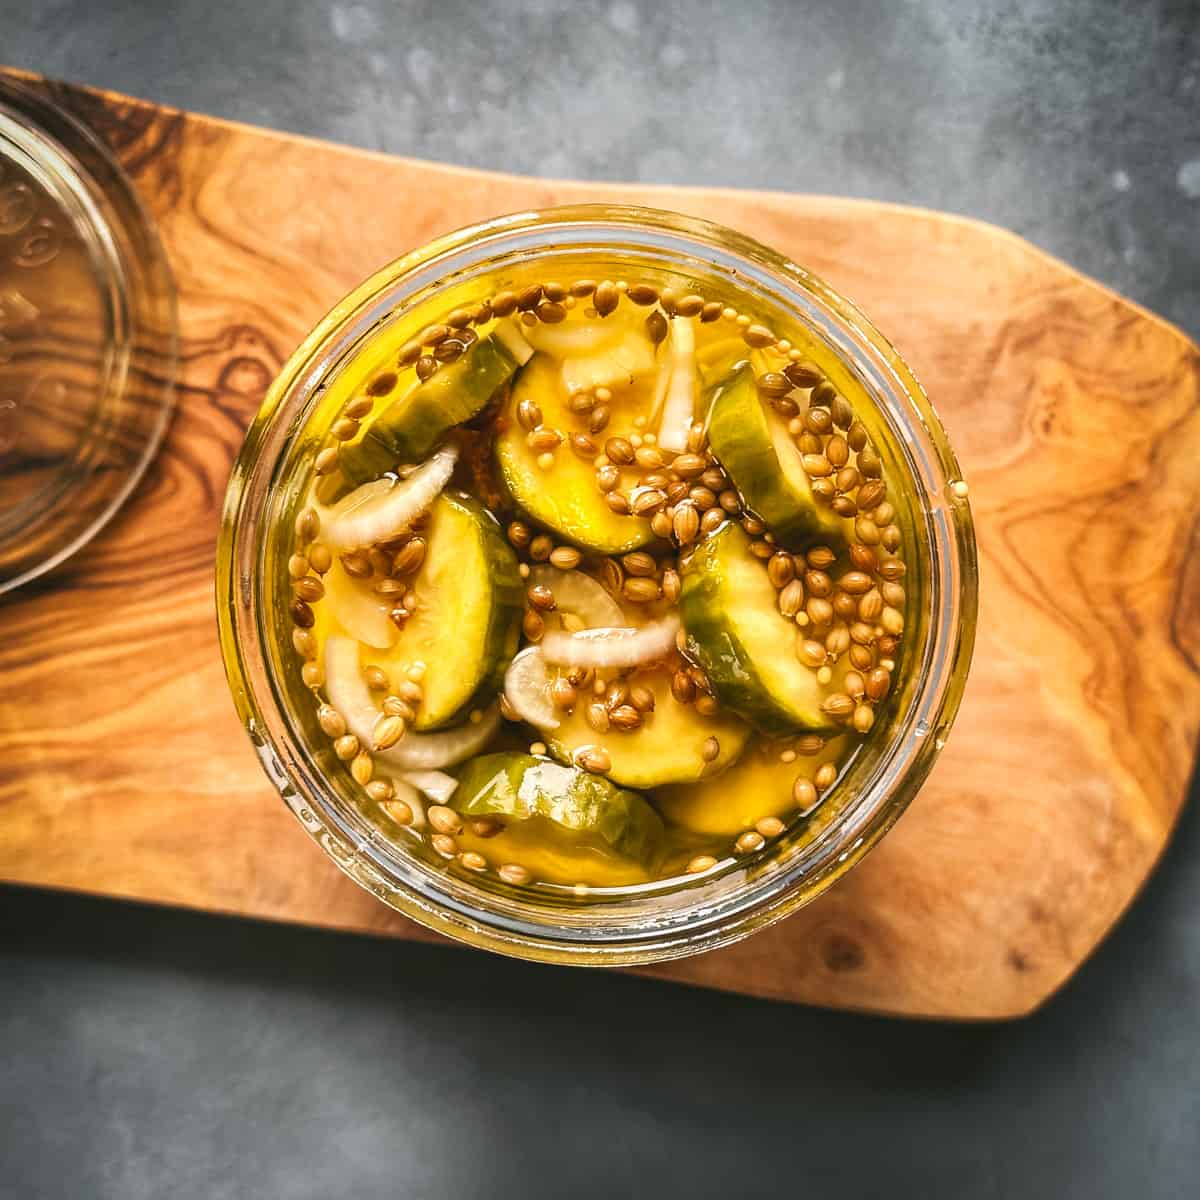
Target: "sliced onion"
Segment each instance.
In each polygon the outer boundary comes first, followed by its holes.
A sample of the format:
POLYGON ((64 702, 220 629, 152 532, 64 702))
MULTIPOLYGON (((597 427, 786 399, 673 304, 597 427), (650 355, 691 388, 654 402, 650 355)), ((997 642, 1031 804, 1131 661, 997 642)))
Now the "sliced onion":
POLYGON ((550 679, 544 658, 538 646, 531 646, 517 653, 505 674, 504 689, 505 698, 518 717, 539 729, 552 730, 559 726, 560 720, 549 698, 550 679))
POLYGON ((570 633, 556 631, 547 633, 539 646, 546 661, 556 664, 598 668, 624 668, 658 660, 673 650, 680 623, 678 616, 669 615, 639 628, 618 627, 596 628, 570 633))
POLYGON ((602 386, 611 388, 630 384, 637 376, 653 370, 655 365, 654 349, 647 337, 634 333, 627 333, 621 340, 605 351, 591 355, 565 358, 562 363, 561 376, 569 394, 582 390, 591 391, 602 386))
POLYGON ((545 564, 537 564, 530 569, 529 584, 547 586, 553 594, 556 606, 554 611, 571 613, 579 617, 586 627, 604 627, 621 625, 625 619, 623 611, 618 603, 597 580, 578 570, 566 571, 545 564))
POLYGON ((399 630, 389 616, 390 605, 382 601, 370 591, 369 586, 354 579, 346 573, 339 562, 335 560, 324 578, 326 591, 325 602, 331 615, 344 632, 352 638, 373 648, 382 649, 390 648, 398 638, 399 630))
POLYGON ((500 320, 493 331, 495 337, 519 365, 525 365, 533 355, 534 348, 514 320, 500 320))
POLYGON ((668 357, 661 365, 656 380, 655 391, 650 411, 647 418, 648 426, 658 432, 662 424, 662 413, 672 376, 671 363, 668 357))
POLYGON ((426 825, 425 806, 420 793, 414 785, 401 775, 391 779, 395 799, 400 800, 407 804, 413 815, 412 820, 406 824, 405 828, 418 829, 422 828, 426 825))
POLYGON ((360 669, 359 646, 354 639, 332 636, 325 640, 326 691, 330 704, 341 713, 349 730, 373 753, 377 761, 405 770, 429 770, 457 764, 480 750, 494 734, 499 725, 499 708, 495 703, 486 711, 478 723, 467 722, 460 726, 440 732, 427 734, 408 733, 393 747, 385 751, 374 751, 372 732, 382 712, 373 699, 360 669))
POLYGON ((458 781, 446 773, 435 770, 414 770, 401 772, 401 779, 419 790, 437 803, 445 806, 458 786, 458 781))
POLYGON ((688 435, 694 418, 697 387, 694 326, 689 318, 673 317, 671 323, 671 353, 665 369, 668 375, 658 435, 658 446, 669 451, 680 452, 686 449, 688 435))
POLYGON ((483 711, 479 723, 466 722, 461 725, 441 732, 425 734, 408 733, 392 749, 376 754, 377 758, 408 771, 434 769, 455 765, 474 755, 489 742, 499 728, 500 718, 498 703, 483 711))
POLYGON ((562 323, 547 325, 541 322, 526 329, 518 329, 521 335, 533 349, 549 354, 558 359, 590 357, 604 353, 619 343, 628 330, 619 323, 612 321, 567 321, 562 323))
POLYGON ((323 522, 327 540, 335 550, 344 551, 357 549, 393 539, 406 531, 414 518, 429 508, 451 477, 458 454, 457 446, 450 444, 437 451, 424 463, 403 480, 374 480, 357 488, 330 509, 323 522))
POLYGON ((330 703, 342 716, 348 728, 366 748, 371 748, 374 725, 382 713, 373 699, 361 672, 358 642, 349 637, 328 636, 325 645, 326 692, 330 703))

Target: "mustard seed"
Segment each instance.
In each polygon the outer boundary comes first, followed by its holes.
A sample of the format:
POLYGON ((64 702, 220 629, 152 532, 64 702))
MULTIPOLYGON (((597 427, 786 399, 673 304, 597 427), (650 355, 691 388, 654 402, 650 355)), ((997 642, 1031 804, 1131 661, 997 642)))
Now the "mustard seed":
POLYGON ((458 854, 458 844, 454 837, 447 834, 437 833, 431 836, 430 842, 435 851, 447 859, 453 859, 458 854))
POLYGON ((818 801, 818 795, 817 790, 813 782, 804 776, 800 776, 794 782, 792 792, 793 799, 802 815, 808 815, 818 801))
POLYGON ((598 746, 587 747, 576 754, 575 761, 583 769, 591 773, 603 773, 611 769, 611 758, 607 750, 598 746))
POLYGON ((385 802, 382 806, 389 817, 398 824, 404 826, 411 825, 415 817, 413 810, 407 802, 397 799, 393 799, 385 802))
POLYGON ((771 816, 763 818, 756 822, 755 829, 764 839, 771 840, 781 835, 787 826, 777 817, 771 816))
POLYGON ((817 365, 809 360, 801 359, 790 362, 783 368, 783 372, 795 388, 810 389, 823 381, 823 373, 817 365))
POLYGON ((302 541, 309 541, 315 538, 320 530, 320 520, 318 514, 311 508, 304 508, 296 518, 295 529, 297 538, 302 541))
POLYGON ((350 771, 353 778, 360 786, 364 786, 370 782, 373 774, 374 765, 371 755, 361 750, 351 761, 350 771))
POLYGON ((831 762, 826 762, 819 767, 814 777, 814 784, 819 792, 824 792, 836 782, 838 771, 837 766, 831 762))
POLYGON ((608 316, 617 308, 620 298, 620 294, 612 282, 607 280, 600 283, 594 291, 593 302, 597 315, 601 318, 608 316))
POLYGON ((366 791, 369 798, 377 803, 383 803, 392 799, 395 791, 390 780, 377 778, 371 780, 366 786, 366 791))

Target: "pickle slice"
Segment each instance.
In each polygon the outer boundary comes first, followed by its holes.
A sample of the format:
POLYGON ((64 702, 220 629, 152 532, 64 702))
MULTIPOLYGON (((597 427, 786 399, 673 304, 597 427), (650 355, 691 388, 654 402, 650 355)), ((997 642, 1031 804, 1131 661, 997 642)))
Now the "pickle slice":
POLYGON ((788 818, 797 811, 792 787, 799 775, 811 779, 822 763, 843 761, 849 739, 844 735, 831 739, 816 755, 800 755, 788 762, 780 761, 780 749, 789 742, 760 743, 746 752, 740 760, 721 776, 689 786, 671 786, 655 793, 655 803, 667 821, 700 835, 729 837, 751 828, 763 817, 788 818))
POLYGON ((344 446, 340 460, 342 474, 352 482, 365 482, 393 470, 397 464, 423 461, 451 428, 473 418, 531 355, 532 348, 513 338, 507 328, 502 336, 499 330, 481 339, 453 363, 443 365, 427 380, 414 382, 407 392, 378 413, 357 442, 344 446))
POLYGON ((740 526, 729 521, 703 541, 681 564, 682 586, 680 612, 687 639, 686 651, 704 670, 718 699, 763 732, 779 733, 798 728, 821 732, 834 728, 820 708, 825 695, 814 671, 800 662, 795 655, 796 627, 778 612, 776 592, 760 562, 749 553, 749 538, 740 526))
POLYGON ((662 820, 642 795, 620 788, 606 778, 543 757, 505 751, 472 759, 459 771, 459 784, 450 803, 464 817, 494 816, 506 821, 520 822, 540 818, 549 823, 556 833, 572 842, 590 841, 613 853, 649 868, 660 851, 664 835, 662 820))
POLYGON ((708 410, 708 438, 713 451, 748 507, 764 521, 780 544, 790 549, 799 549, 816 541, 842 540, 842 519, 813 495, 808 477, 803 469, 800 451, 791 437, 783 419, 760 398, 751 364, 743 362, 714 390, 708 410))
POLYGON ((507 428, 496 437, 495 453, 500 475, 516 503, 533 520, 581 548, 608 555, 628 552, 649 543, 654 537, 648 519, 614 513, 597 485, 594 465, 580 459, 565 444, 555 452, 553 466, 546 470, 538 465, 538 454, 528 445, 526 432, 516 417, 521 400, 531 400, 541 410, 544 426, 565 433, 577 428, 577 418, 570 412, 556 362, 545 355, 536 355, 521 372, 513 386, 506 412, 507 428))
POLYGON ((686 783, 716 774, 737 759, 749 735, 749 728, 735 716, 724 712, 704 717, 694 707, 676 702, 670 689, 670 672, 662 666, 640 670, 627 678, 628 685, 647 688, 655 698, 654 710, 642 715, 642 725, 630 731, 611 729, 601 735, 587 722, 586 711, 590 697, 583 696, 570 715, 564 715, 556 729, 542 731, 553 754, 568 760, 587 747, 600 746, 607 752, 611 764, 605 775, 621 785, 647 789, 670 783, 686 783), (710 738, 716 740, 716 755, 706 759, 706 744, 710 738))
POLYGON ((423 696, 415 722, 416 730, 433 730, 453 723, 471 708, 485 706, 501 688, 505 671, 517 648, 524 591, 515 556, 495 519, 475 499, 456 493, 443 493, 433 504, 426 533, 426 557, 412 584, 419 604, 389 649, 364 649, 363 664, 380 666, 396 684, 415 663, 424 663, 423 696))

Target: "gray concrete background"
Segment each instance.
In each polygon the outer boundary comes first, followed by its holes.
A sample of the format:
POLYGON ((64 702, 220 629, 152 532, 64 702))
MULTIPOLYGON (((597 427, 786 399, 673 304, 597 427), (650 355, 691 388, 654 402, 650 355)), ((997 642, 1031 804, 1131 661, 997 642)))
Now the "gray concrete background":
POLYGON ((1197 333, 1200 324, 1200 4, 1108 0, 824 0, 810 4, 754 0, 573 3, 569 0, 527 0, 523 3, 256 0, 246 4, 217 0, 0 0, 0 60, 218 115, 398 153, 531 174, 806 190, 879 198, 969 213, 1014 229, 1197 333))
MULTIPOLYGON (((536 968, 447 948, 418 947, 10 889, 0 893, 0 1196, 142 1200, 163 1197, 593 1197, 636 1196, 1193 1197, 1200 1185, 1200 820, 1192 807, 1147 894, 1063 994, 1028 1022, 987 1028, 922 1025, 797 1009, 614 976, 536 968)), ((1037 0, 1029 2, 648 3, 358 4, 0 0, 0 61, 233 118, 408 154, 528 173, 837 192, 936 206, 1004 223, 1200 335, 1200 5, 1037 0)))

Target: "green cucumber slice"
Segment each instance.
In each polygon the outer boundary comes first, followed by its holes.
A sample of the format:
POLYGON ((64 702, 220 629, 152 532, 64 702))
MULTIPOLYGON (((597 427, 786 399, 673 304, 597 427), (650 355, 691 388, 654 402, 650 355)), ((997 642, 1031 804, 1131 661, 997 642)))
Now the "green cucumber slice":
POLYGON ((661 666, 641 670, 627 677, 628 684, 648 688, 655 698, 654 710, 644 715, 643 724, 635 730, 598 733, 586 720, 586 697, 570 714, 562 716, 558 728, 542 731, 552 753, 566 761, 572 761, 587 747, 601 746, 611 758, 607 777, 624 786, 648 789, 671 783, 687 783, 718 773, 738 758, 750 734, 747 726, 730 712, 706 717, 691 706, 677 703, 670 690, 670 672, 661 666), (705 742, 715 736, 719 747, 715 760, 705 760, 705 742))
POLYGON ((458 361, 441 366, 428 380, 415 382, 405 394, 380 411, 357 442, 344 446, 340 459, 342 474, 352 482, 364 482, 394 469, 397 463, 416 463, 426 458, 449 429, 474 417, 532 354, 532 348, 507 329, 494 331, 469 348, 458 361))
POLYGON ((635 792, 622 789, 603 777, 541 757, 505 751, 472 759, 459 771, 459 783, 450 803, 464 817, 494 816, 517 822, 540 818, 553 824, 559 834, 598 841, 613 853, 649 866, 658 854, 665 834, 662 820, 645 799, 635 792))
POLYGON ((537 463, 538 455, 527 445, 526 434, 516 417, 517 407, 524 398, 535 402, 542 411, 545 426, 565 433, 578 427, 575 416, 569 412, 556 361, 539 353, 521 371, 513 385, 506 410, 507 428, 496 437, 495 452, 498 470, 513 500, 531 519, 581 548, 607 555, 624 553, 646 545, 654 536, 647 519, 614 513, 597 487, 593 465, 578 458, 565 445, 558 450, 552 469, 544 470, 537 463))
POLYGON ((820 707, 825 694, 813 671, 795 658, 796 627, 778 612, 776 592, 761 563, 749 553, 749 538, 738 524, 728 522, 704 540, 681 564, 680 613, 687 638, 686 651, 704 670, 719 700, 765 733, 778 733, 797 728, 823 732, 834 728, 820 707))
POLYGON ((475 500, 459 493, 444 493, 433 503, 425 536, 427 545, 426 557, 412 584, 418 599, 417 609, 390 648, 364 650, 364 665, 378 665, 397 683, 414 663, 424 663, 423 697, 414 728, 428 731, 452 724, 471 708, 486 706, 502 685, 504 673, 517 648, 524 590, 515 555, 494 517, 475 500))
POLYGON ((790 549, 799 549, 816 541, 842 540, 843 531, 842 519, 814 496, 802 465, 800 452, 788 432, 785 421, 760 399, 751 365, 743 362, 714 391, 708 408, 708 433, 710 446, 749 508, 765 522, 779 543, 790 549))

